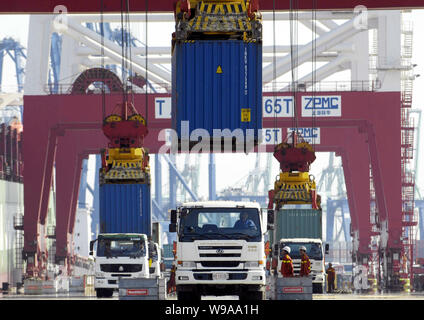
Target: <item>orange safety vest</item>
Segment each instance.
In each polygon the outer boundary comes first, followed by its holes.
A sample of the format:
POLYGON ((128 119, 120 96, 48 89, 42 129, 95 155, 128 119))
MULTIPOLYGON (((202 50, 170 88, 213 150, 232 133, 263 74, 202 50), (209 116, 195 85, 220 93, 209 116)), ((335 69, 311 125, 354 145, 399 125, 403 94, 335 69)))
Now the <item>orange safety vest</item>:
POLYGON ((294 276, 293 265, 291 257, 287 254, 285 254, 282 260, 281 269, 281 273, 283 276, 284 277, 292 277, 294 276))
POLYGON ((335 269, 333 267, 329 267, 326 271, 328 278, 327 278, 329 282, 334 282, 335 278, 335 269))
POLYGON ((301 260, 301 264, 300 271, 299 275, 302 276, 308 276, 311 271, 311 267, 309 257, 305 254, 303 254, 301 260))

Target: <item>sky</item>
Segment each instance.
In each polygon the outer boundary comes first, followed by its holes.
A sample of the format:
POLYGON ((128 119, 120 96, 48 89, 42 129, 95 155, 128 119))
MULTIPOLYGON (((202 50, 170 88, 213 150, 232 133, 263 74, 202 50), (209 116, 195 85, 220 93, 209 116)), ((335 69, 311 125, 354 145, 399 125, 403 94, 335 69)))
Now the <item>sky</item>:
MULTIPOLYGON (((216 159, 217 167, 217 190, 232 186, 234 182, 240 180, 248 171, 253 169, 255 163, 256 155, 232 154, 234 155, 217 155, 216 159), (234 163, 238 163, 235 167, 234 163)), ((414 10, 411 15, 411 20, 414 24, 413 63, 418 64, 415 68, 415 73, 422 75, 414 81, 413 108, 422 110, 424 105, 424 70, 424 43, 422 40, 422 35, 420 31, 424 29, 424 10, 414 10)), ((0 39, 7 37, 12 37, 20 42, 26 47, 28 35, 29 19, 29 15, 0 15, 0 39)), ((149 46, 162 46, 169 45, 174 26, 172 22, 167 24, 161 24, 159 29, 157 24, 149 26, 148 39, 149 46)), ((200 185, 201 187, 200 194, 205 197, 208 193, 207 189, 208 185, 207 156, 203 156, 201 163, 200 185)), ((12 91, 16 82, 12 63, 6 63, 4 71, 3 84, 3 91, 9 86, 12 91)), ((327 166, 328 158, 328 154, 324 153, 317 153, 317 159, 312 166, 311 173, 318 178, 322 169, 327 166)), ((144 39, 144 30, 140 27, 133 27, 132 32, 143 41, 144 39)), ((272 39, 271 35, 267 31, 269 26, 264 25, 264 42, 271 44, 272 39)), ((278 163, 274 158, 271 175, 272 181, 278 173, 278 163)), ((424 194, 424 178, 422 174, 418 178, 418 184, 424 194)), ((424 151, 424 139, 421 139, 420 144, 421 155, 424 151)), ((178 163, 181 169, 184 160, 181 156, 178 161, 178 163)), ((285 36, 279 35, 278 43, 285 36)), ((303 34, 306 38, 310 39, 310 34, 303 34)), ((421 174, 424 169, 420 165, 421 174)), ((265 161, 265 157, 263 157, 263 165, 265 161)), ((166 172, 163 178, 166 179, 166 172)), ((424 159, 423 154, 420 159, 424 159)))

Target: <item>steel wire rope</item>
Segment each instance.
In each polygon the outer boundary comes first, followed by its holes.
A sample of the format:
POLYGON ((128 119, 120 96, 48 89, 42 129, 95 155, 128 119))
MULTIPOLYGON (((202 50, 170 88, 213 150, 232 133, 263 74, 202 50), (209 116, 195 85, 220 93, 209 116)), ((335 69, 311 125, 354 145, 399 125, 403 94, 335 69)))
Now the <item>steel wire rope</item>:
MULTIPOLYGON (((133 74, 133 70, 132 51, 132 43, 131 30, 130 11, 129 0, 126 0, 126 27, 127 47, 127 52, 128 56, 127 58, 129 61, 129 74, 132 78, 133 74)), ((131 101, 134 106, 134 90, 132 90, 132 84, 131 87, 131 101)))
POLYGON ((149 1, 145 0, 145 50, 145 84, 145 122, 147 127, 148 119, 148 91, 149 87, 148 76, 148 7, 149 1))
POLYGON ((312 108, 312 126, 311 130, 312 140, 312 147, 315 151, 315 136, 314 132, 316 127, 316 119, 315 100, 317 84, 316 68, 317 60, 316 38, 317 30, 317 16, 316 12, 317 6, 317 0, 313 0, 312 19, 312 97, 313 101, 312 108))
MULTIPOLYGON (((297 74, 298 52, 297 48, 298 38, 298 12, 297 14, 298 0, 290 0, 290 11, 289 15, 290 27, 290 41, 291 79, 291 90, 293 97, 293 115, 292 120, 294 131, 297 136, 298 133, 297 105, 297 74)), ((293 144, 294 142, 294 136, 293 138, 293 144)))
MULTIPOLYGON (((274 141, 276 145, 277 143, 278 145, 278 141, 275 136, 276 132, 277 128, 278 130, 277 116, 275 108, 276 97, 275 96, 277 88, 276 83, 277 72, 276 71, 276 31, 275 4, 275 0, 273 0, 273 78, 272 87, 273 95, 272 108, 274 120, 274 124, 273 137, 276 141, 274 141)), ((281 133, 283 130, 283 128, 281 128, 281 133)))
MULTIPOLYGON (((104 0, 101 0, 101 15, 100 19, 101 23, 100 22, 101 40, 101 65, 102 69, 105 69, 105 62, 104 55, 105 57, 104 48, 104 0)), ((105 82, 103 82, 102 85, 102 120, 104 121, 106 114, 106 105, 105 86, 105 82)))
POLYGON ((121 10, 120 14, 121 22, 121 72, 123 87, 123 91, 122 89, 123 97, 122 95, 123 100, 123 104, 125 104, 127 100, 127 97, 126 92, 127 94, 126 74, 125 46, 124 25, 124 0, 121 0, 121 10))

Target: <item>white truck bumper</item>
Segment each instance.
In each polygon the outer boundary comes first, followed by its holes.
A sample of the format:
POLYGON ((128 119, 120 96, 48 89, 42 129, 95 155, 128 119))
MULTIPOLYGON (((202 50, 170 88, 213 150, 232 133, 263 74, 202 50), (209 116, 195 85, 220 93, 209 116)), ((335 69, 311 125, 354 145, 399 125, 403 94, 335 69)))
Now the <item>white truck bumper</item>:
POLYGON ((96 277, 94 287, 96 288, 115 289, 117 290, 118 288, 119 282, 118 284, 118 279, 117 277, 99 278, 96 277))
MULTIPOLYGON (((116 277, 112 276, 108 276, 104 277, 96 277, 95 280, 94 286, 95 288, 114 289, 118 290, 119 286, 119 278, 117 275, 116 277)), ((129 276, 125 276, 125 279, 138 278, 149 278, 143 273, 136 273, 129 276)))
POLYGON ((194 271, 188 270, 180 270, 176 269, 176 284, 179 285, 206 284, 224 284, 229 285, 233 284, 254 285, 266 285, 266 276, 264 270, 252 270, 246 271, 234 270, 228 271, 230 270, 220 271, 222 270, 206 271, 198 270, 194 271))

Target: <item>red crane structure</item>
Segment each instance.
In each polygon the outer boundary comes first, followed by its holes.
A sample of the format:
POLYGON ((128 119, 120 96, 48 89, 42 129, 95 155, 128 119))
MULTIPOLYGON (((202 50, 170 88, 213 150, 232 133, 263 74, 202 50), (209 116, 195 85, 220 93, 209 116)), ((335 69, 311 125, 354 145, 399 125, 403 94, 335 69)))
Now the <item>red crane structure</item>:
MULTIPOLYGON (((339 96, 344 105, 341 117, 316 118, 313 126, 321 129, 321 143, 315 146, 316 152, 333 151, 342 158, 352 224, 352 234, 356 234, 358 242, 354 247, 354 258, 357 263, 367 265, 371 256, 370 239, 377 234, 382 238, 379 254, 384 261, 385 284, 387 288, 396 286, 401 268, 401 257, 404 249, 403 227, 415 222, 404 221, 402 193, 403 160, 400 152, 402 145, 401 128, 405 125, 400 116, 403 98, 400 92, 376 92, 371 90, 352 92, 320 92, 319 95, 339 96), (372 174, 378 211, 377 232, 373 228, 370 221, 370 166, 372 174)), ((97 153, 108 142, 102 131, 101 95, 86 94, 86 90, 77 90, 67 94, 47 95, 24 95, 24 177, 24 255, 27 260, 27 275, 41 275, 44 268, 40 244, 43 240, 40 231, 46 223, 49 192, 52 182, 54 164, 56 164, 57 208, 56 227, 57 261, 67 261, 72 254, 71 247, 82 162, 88 154, 97 153)), ((155 118, 155 99, 169 96, 169 94, 134 94, 134 106, 143 105, 143 110, 137 110, 149 123, 149 134, 143 142, 151 155, 163 151, 165 143, 165 129, 171 128, 171 119, 155 118)), ((52 13, 57 5, 65 6, 69 13, 98 13, 100 9, 98 1, 51 0, 40 3, 29 0, 0 2, 0 13, 52 13)), ((391 0, 342 1, 332 0, 315 2, 311 0, 300 2, 299 9, 333 10, 352 9, 358 5, 374 9, 424 8, 422 0, 397 1, 391 0)), ((131 8, 131 12, 173 12, 175 0, 158 1, 136 1, 131 8)), ((292 128, 292 120, 283 118, 263 118, 263 128, 292 128)), ((95 82, 103 82, 112 89, 116 76, 94 73, 90 77, 86 77, 84 87, 95 82)), ((289 10, 289 1, 276 1, 276 8, 271 0, 261 0, 260 5, 261 11, 289 10)), ((110 90, 105 107, 106 114, 110 114, 121 99, 120 93, 110 90)), ((121 12, 120 0, 106 2, 103 12, 121 12)), ((298 127, 311 127, 311 117, 302 115, 301 110, 297 110, 298 127)), ((312 94, 305 92, 296 92, 294 98, 300 106, 304 97, 312 94)), ((267 92, 263 96, 290 96, 288 92, 267 92)), ((274 152, 274 145, 269 145, 258 152, 274 152)))
MULTIPOLYGON (((69 13, 96 13, 100 11, 100 1, 68 0, 50 0, 39 3, 29 0, 17 0, 12 2, 5 2, 0 5, 0 12, 9 13, 45 13, 54 12, 54 8, 59 5, 66 7, 69 13)), ((390 9, 423 8, 423 3, 419 0, 347 0, 343 1, 333 0, 321 1, 307 0, 299 1, 298 10, 310 10, 314 9, 321 10, 339 10, 346 9, 350 10, 358 6, 364 6, 370 9, 390 9)), ((176 0, 162 0, 160 1, 136 1, 131 4, 131 12, 171 12, 175 9, 176 0)), ((273 0, 259 0, 261 11, 280 10, 290 10, 290 1, 275 1, 275 8, 273 0)), ((104 12, 121 12, 121 0, 111 0, 104 4, 104 12)))

